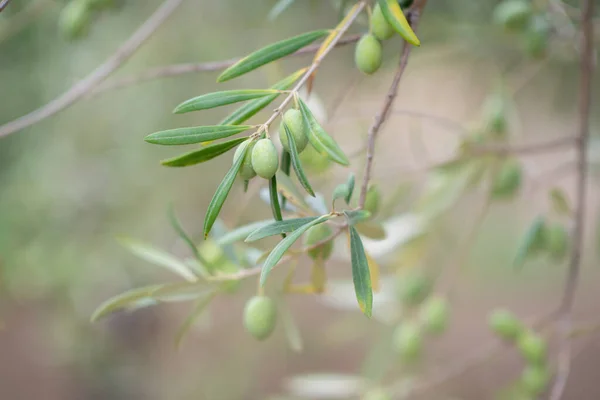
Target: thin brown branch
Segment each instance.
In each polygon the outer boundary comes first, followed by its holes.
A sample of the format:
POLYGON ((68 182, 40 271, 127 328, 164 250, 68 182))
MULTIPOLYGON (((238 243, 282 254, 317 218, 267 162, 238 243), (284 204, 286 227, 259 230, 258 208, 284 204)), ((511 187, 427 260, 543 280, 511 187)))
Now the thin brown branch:
POLYGON ((549 398, 553 400, 560 400, 564 393, 570 372, 571 345, 568 339, 572 324, 572 318, 571 314, 579 279, 584 238, 587 176, 587 148, 589 136, 589 123, 592 100, 592 86, 594 62, 594 34, 593 17, 595 0, 582 0, 582 33, 583 41, 580 64, 579 122, 578 135, 577 158, 577 188, 575 214, 575 221, 572 236, 572 248, 563 297, 559 308, 560 316, 558 323, 559 332, 561 339, 559 354, 559 366, 549 398))
POLYGON ((165 0, 162 4, 132 35, 117 51, 85 78, 78 82, 63 94, 40 108, 12 121, 0 126, 0 138, 11 134, 33 125, 69 107, 96 87, 116 70, 137 51, 140 46, 159 28, 184 0, 165 0))
MULTIPOLYGON (((360 193, 359 204, 359 208, 364 207, 372 170, 374 156, 376 137, 387 118, 391 110, 396 97, 401 79, 405 72, 409 57, 413 46, 403 40, 403 47, 398 67, 381 109, 375 119, 368 132, 366 161, 360 193)), ((412 28, 416 31, 419 19, 427 0, 416 1, 412 7, 409 20, 412 28)))
MULTIPOLYGON (((199 63, 188 63, 163 66, 150 69, 142 73, 108 81, 95 88, 87 97, 90 98, 101 93, 134 85, 149 81, 191 73, 219 71, 224 69, 238 62, 241 58, 234 58, 232 59, 219 61, 199 63)), ((349 44, 355 43, 361 36, 357 34, 353 34, 341 39, 337 42, 335 47, 340 47, 349 44)), ((296 56, 315 53, 322 45, 318 43, 299 50, 291 55, 296 56)))

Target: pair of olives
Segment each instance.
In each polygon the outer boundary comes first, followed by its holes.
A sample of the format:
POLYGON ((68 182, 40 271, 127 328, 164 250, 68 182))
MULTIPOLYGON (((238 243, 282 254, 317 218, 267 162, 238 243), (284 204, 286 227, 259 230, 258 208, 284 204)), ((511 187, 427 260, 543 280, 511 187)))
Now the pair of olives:
POLYGON ((370 29, 370 33, 364 34, 357 43, 355 50, 355 63, 358 69, 362 72, 369 75, 375 73, 380 67, 382 63, 382 48, 381 41, 387 40, 393 36, 395 32, 393 27, 388 23, 383 14, 378 3, 374 8, 369 23, 370 29))
MULTIPOLYGON (((240 177, 247 181, 257 176, 266 179, 271 179, 276 173, 279 167, 279 162, 277 149, 270 139, 265 138, 250 143, 239 172, 240 177)), ((283 115, 279 131, 279 135, 281 143, 285 151, 291 151, 285 128, 286 124, 291 135, 298 153, 301 153, 308 146, 308 140, 307 129, 305 125, 303 117, 300 111, 296 109, 289 109, 283 115)), ((233 162, 235 163, 241 155, 242 147, 238 147, 234 155, 233 162)))
POLYGON ((117 0, 71 0, 64 8, 61 12, 59 20, 59 27, 64 36, 70 39, 74 39, 82 37, 88 33, 93 14, 94 12, 109 8, 114 8, 117 4, 117 0))

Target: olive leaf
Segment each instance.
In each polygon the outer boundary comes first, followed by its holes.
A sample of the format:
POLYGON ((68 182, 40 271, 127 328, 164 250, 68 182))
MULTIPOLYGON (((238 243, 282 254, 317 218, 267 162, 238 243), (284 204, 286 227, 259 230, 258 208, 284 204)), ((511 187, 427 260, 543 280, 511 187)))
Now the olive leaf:
POLYGON ((521 267, 529 257, 533 256, 539 251, 545 249, 545 239, 546 221, 543 216, 537 216, 532 222, 526 232, 519 246, 514 262, 514 267, 521 267))
POLYGON ((201 255, 197 247, 193 241, 186 232, 180 222, 176 215, 175 210, 173 205, 171 204, 168 209, 168 215, 171 225, 176 232, 179 236, 189 248, 196 259, 200 263, 202 267, 210 268, 209 263, 201 255))
POLYGON ((344 212, 349 224, 349 236, 351 256, 352 272, 356 297, 361 311, 368 317, 372 317, 373 294, 371 280, 371 274, 369 266, 362 242, 357 231, 351 223, 351 218, 346 211, 344 212))
POLYGON ((336 200, 341 198, 345 201, 347 205, 349 205, 354 189, 355 183, 355 179, 354 174, 351 174, 348 179, 346 183, 338 185, 334 190, 332 198, 332 207, 334 207, 336 200))
POLYGON ((299 35, 274 43, 252 53, 228 68, 217 78, 217 82, 223 82, 238 77, 273 61, 291 54, 328 34, 329 30, 318 30, 309 32, 299 35))
POLYGON ((229 137, 247 130, 253 128, 253 126, 247 125, 217 125, 215 126, 204 126, 179 128, 156 132, 146 136, 144 140, 149 143, 163 145, 183 145, 201 143, 229 137))
POLYGON ((349 211, 344 211, 347 221, 350 226, 353 226, 360 222, 364 221, 370 218, 371 214, 369 211, 365 210, 351 210, 349 211))
POLYGON ((306 72, 307 68, 302 68, 273 85, 270 89, 278 91, 277 93, 252 100, 248 102, 233 112, 221 121, 220 125, 233 125, 240 124, 246 121, 270 104, 280 95, 279 91, 288 89, 306 72))
POLYGON ((396 0, 378 0, 383 16, 394 29, 397 32, 409 43, 416 46, 420 46, 420 42, 407 20, 400 6, 396 0))
POLYGON ((319 153, 327 155, 332 161, 345 166, 349 165, 349 161, 348 159, 342 150, 332 137, 327 134, 318 122, 308 107, 302 99, 298 98, 300 108, 307 131, 308 137, 311 144, 319 153))
POLYGON ((255 231, 260 228, 268 225, 274 222, 270 219, 250 223, 246 225, 241 226, 225 234, 217 239, 217 243, 222 246, 231 244, 236 242, 242 240, 246 239, 249 235, 255 231))
POLYGON ((207 238, 231 189, 240 169, 249 145, 250 141, 247 141, 241 145, 244 146, 240 153, 239 157, 237 158, 217 189, 210 203, 206 213, 204 224, 204 237, 207 238))
POLYGON ((145 243, 129 238, 119 238, 119 242, 133 254, 146 261, 158 266, 160 266, 174 273, 191 282, 197 281, 198 278, 187 265, 172 255, 145 243))
POLYGON ((280 93, 276 90, 270 89, 242 89, 240 90, 232 90, 209 93, 207 94, 192 98, 178 105, 173 112, 178 114, 214 108, 226 105, 255 99, 280 93))
POLYGON ((572 212, 572 208, 571 208, 568 200, 566 195, 564 191, 558 188, 554 188, 550 190, 549 195, 552 207, 553 210, 559 215, 569 216, 572 212))
MULTIPOLYGON (((269 187, 270 203, 273 216, 276 221, 282 221, 282 217, 281 208, 279 202, 279 198, 277 190, 277 180, 275 174, 269 181, 269 187)), ((285 233, 282 233, 282 237, 285 238, 285 233)))
POLYGON ((248 139, 245 137, 243 138, 238 138, 227 141, 206 146, 198 150, 187 153, 171 158, 160 161, 162 165, 172 167, 182 167, 199 164, 213 159, 218 156, 227 152, 248 139))
POLYGON ((251 242, 259 240, 263 238, 284 233, 292 232, 301 227, 317 219, 317 217, 307 217, 303 218, 293 218, 274 222, 264 226, 262 226, 250 233, 245 240, 245 242, 251 242))
POLYGON ((177 331, 175 339, 175 344, 176 348, 180 348, 183 339, 187 334, 206 309, 210 304, 213 299, 218 292, 216 291, 212 291, 207 294, 202 298, 197 300, 192 311, 177 331))
POLYGON ((306 191, 314 198, 315 194, 305 174, 301 164, 294 137, 291 132, 287 124, 284 122, 283 124, 285 133, 288 140, 290 151, 291 162, 294 170, 297 176, 299 181, 306 191))
MULTIPOLYGON (((287 176, 291 175, 290 174, 291 164, 291 158, 290 154, 286 151, 282 151, 281 158, 281 171, 287 176)), ((287 199, 286 197, 282 195, 281 204, 281 208, 285 210, 286 208, 287 199)))
POLYGON ((294 243, 305 232, 311 227, 324 222, 330 218, 330 215, 324 215, 298 228, 289 234, 285 239, 281 240, 273 250, 269 254, 262 267, 260 279, 260 285, 264 286, 269 273, 276 264, 277 264, 284 254, 294 243))

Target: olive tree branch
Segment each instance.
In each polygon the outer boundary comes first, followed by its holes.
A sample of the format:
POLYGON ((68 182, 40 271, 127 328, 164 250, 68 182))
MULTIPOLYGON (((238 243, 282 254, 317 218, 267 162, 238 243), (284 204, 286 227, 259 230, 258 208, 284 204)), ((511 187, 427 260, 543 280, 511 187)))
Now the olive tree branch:
POLYGON ((571 313, 577 288, 580 272, 584 237, 587 175, 587 147, 589 136, 589 122, 592 99, 592 86, 594 62, 594 34, 593 17, 595 0, 582 0, 582 26, 583 42, 581 54, 580 65, 579 120, 577 150, 577 192, 576 197, 575 220, 572 236, 572 248, 563 296, 559 309, 560 316, 558 322, 559 333, 561 337, 561 342, 559 354, 559 366, 549 398, 553 400, 560 400, 564 393, 570 372, 571 346, 568 336, 572 323, 571 313))
MULTIPOLYGON (((374 121, 368 131, 366 160, 358 207, 363 209, 365 202, 371 175, 373 161, 375 148, 376 137, 387 118, 390 112, 398 91, 399 85, 406 68, 412 47, 408 42, 403 41, 403 47, 398 67, 381 109, 376 116, 374 121)), ((415 1, 410 11, 409 20, 411 27, 416 30, 421 12, 428 0, 415 1)))
POLYGON ((139 48, 167 19, 184 0, 165 0, 162 4, 130 37, 119 49, 86 77, 78 82, 61 95, 38 109, 0 126, 0 138, 11 134, 33 125, 67 108, 92 90, 109 76, 136 52, 139 48))

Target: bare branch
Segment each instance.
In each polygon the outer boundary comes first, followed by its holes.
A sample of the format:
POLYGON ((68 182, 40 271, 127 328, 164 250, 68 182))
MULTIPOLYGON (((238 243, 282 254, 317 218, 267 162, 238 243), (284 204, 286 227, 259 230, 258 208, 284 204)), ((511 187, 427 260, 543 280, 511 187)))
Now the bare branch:
POLYGON ((14 133, 37 123, 67 108, 92 90, 109 76, 137 51, 137 50, 162 24, 184 0, 165 0, 161 6, 144 22, 122 46, 101 65, 91 72, 88 76, 71 87, 68 91, 40 108, 1 126, 0 127, 0 138, 14 133))
POLYGON ((570 372, 571 347, 568 338, 572 323, 571 314, 580 274, 584 235, 585 221, 587 175, 587 147, 589 135, 589 122, 592 99, 592 86, 594 62, 594 34, 593 17, 595 0, 582 0, 582 25, 583 41, 580 64, 580 86, 578 144, 577 149, 577 189, 575 215, 575 221, 572 236, 572 249, 563 297, 559 308, 560 316, 558 323, 559 333, 561 337, 561 344, 559 352, 559 366, 550 396, 550 400, 560 400, 564 393, 570 372))

